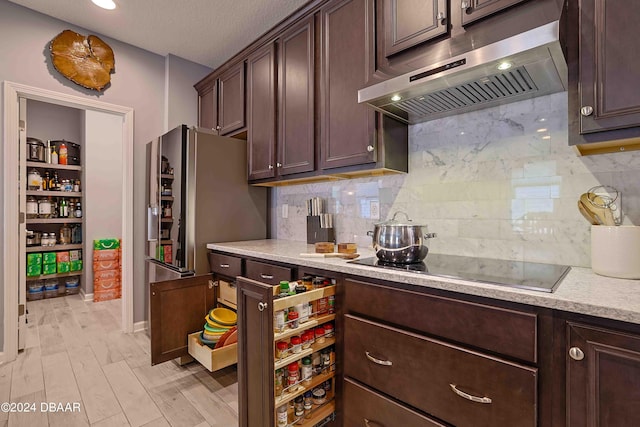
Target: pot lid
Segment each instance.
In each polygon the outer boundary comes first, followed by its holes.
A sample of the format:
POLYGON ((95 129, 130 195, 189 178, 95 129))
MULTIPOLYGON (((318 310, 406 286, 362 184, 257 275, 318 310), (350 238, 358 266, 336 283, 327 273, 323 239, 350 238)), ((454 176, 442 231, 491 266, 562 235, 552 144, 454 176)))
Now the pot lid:
POLYGON ((407 226, 411 227, 416 226, 427 226, 424 225, 413 223, 406 213, 401 211, 397 211, 393 216, 391 220, 386 221, 374 224, 377 226, 407 226), (403 221, 395 219, 398 214, 401 214, 405 216, 405 220, 403 221))

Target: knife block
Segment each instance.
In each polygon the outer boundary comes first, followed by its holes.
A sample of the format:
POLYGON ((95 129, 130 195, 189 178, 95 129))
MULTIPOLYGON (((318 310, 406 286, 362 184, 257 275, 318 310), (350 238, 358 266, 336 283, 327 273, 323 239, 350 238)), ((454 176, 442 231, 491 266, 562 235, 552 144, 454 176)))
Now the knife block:
POLYGON ((334 228, 320 228, 320 216, 307 216, 307 244, 313 244, 317 242, 335 242, 335 233, 334 228))

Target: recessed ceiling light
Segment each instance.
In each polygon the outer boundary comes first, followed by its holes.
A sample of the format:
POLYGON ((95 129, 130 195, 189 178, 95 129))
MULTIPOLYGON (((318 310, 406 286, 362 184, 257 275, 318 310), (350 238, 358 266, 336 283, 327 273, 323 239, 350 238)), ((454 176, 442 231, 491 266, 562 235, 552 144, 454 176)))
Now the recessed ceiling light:
POLYGON ((540 128, 538 129, 537 130, 538 133, 546 132, 547 130, 547 128, 540 128))
POLYGON ((391 101, 396 102, 402 99, 401 96, 397 95, 393 95, 391 98, 391 101))
POLYGON ((510 69, 513 65, 514 64, 508 61, 504 61, 499 64, 498 63, 497 69, 501 71, 504 71, 510 69))
POLYGON ((113 0, 91 0, 94 4, 104 9, 111 10, 115 9, 116 5, 113 0))
POLYGON ((547 140, 551 139, 551 136, 550 135, 546 135, 542 137, 543 140, 547 140))

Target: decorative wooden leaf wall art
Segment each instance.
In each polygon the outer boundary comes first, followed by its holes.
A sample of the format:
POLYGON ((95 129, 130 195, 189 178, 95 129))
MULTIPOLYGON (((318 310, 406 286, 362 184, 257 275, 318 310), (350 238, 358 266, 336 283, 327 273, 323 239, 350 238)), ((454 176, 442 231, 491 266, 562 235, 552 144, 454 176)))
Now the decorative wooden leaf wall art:
POLYGON ((110 83, 110 75, 114 68, 114 53, 110 46, 93 34, 86 37, 70 30, 64 30, 51 41, 50 47, 52 62, 56 70, 65 77, 77 84, 86 88, 101 91, 110 83))

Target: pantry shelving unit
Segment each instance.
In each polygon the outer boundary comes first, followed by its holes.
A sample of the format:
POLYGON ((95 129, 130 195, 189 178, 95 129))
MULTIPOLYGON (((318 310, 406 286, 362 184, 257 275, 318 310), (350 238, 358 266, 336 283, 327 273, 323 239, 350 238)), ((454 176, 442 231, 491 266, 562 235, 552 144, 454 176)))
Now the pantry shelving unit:
MULTIPOLYGON (((26 246, 25 254, 42 253, 52 252, 57 253, 64 251, 82 250, 84 246, 82 242, 82 232, 79 236, 80 242, 65 244, 60 244, 60 230, 64 224, 71 225, 84 225, 84 215, 80 218, 74 217, 74 207, 69 206, 69 216, 61 218, 57 217, 49 218, 26 218, 25 223, 28 230, 43 233, 56 232, 56 245, 40 245, 26 246)), ((73 180, 82 178, 83 167, 79 165, 67 165, 30 161, 26 161, 27 171, 35 169, 44 177, 46 171, 51 173, 56 172, 60 175, 60 180, 65 179, 73 180)), ((69 200, 78 198, 83 206, 83 191, 25 190, 25 197, 33 196, 37 199, 47 197, 57 201, 63 198, 69 200)), ((27 290, 34 281, 45 281, 49 279, 62 279, 83 275, 84 265, 81 270, 35 275, 26 277, 27 290)), ((57 296, 64 296, 67 292, 59 292, 57 296)), ((45 294, 47 298, 53 294, 45 294)))

